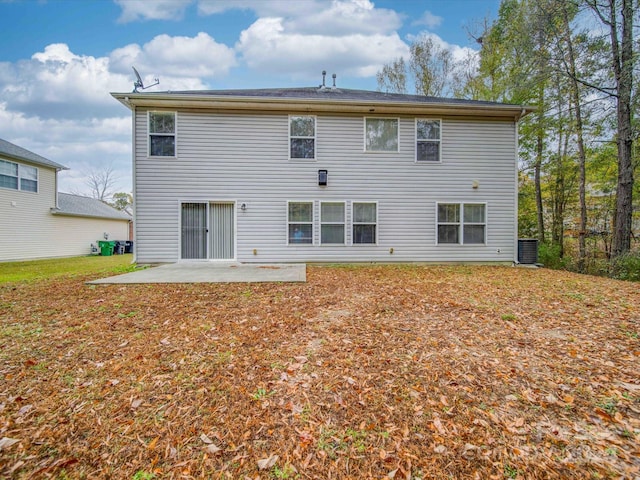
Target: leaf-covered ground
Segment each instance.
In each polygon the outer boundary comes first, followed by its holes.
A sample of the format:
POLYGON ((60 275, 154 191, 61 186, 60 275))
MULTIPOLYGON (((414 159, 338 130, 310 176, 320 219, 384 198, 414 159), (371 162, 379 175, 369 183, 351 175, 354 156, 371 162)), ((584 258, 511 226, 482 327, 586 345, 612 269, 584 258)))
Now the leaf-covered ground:
POLYGON ((80 277, 0 286, 0 478, 252 478, 380 478, 529 479, 638 478, 640 474, 640 286, 636 284, 553 271, 499 267, 362 266, 354 267, 309 267, 305 284, 85 285, 80 277))

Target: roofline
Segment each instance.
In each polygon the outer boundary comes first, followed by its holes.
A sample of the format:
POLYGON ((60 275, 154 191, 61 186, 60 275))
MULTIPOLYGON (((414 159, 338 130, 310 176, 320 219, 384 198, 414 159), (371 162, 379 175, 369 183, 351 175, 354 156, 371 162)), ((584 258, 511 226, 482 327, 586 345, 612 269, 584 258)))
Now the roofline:
POLYGON ((44 167, 53 169, 57 172, 64 170, 70 170, 70 168, 47 159, 47 160, 55 165, 36 160, 23 157, 18 155, 14 155, 4 152, 0 152, 0 157, 24 163, 29 163, 40 167, 44 167))
POLYGON ((51 214, 61 216, 78 217, 87 218, 91 218, 107 220, 121 221, 125 221, 129 222, 133 221, 133 218, 115 217, 95 215, 77 213, 65 212, 57 208, 51 208, 50 210, 51 214))
POLYGON ((336 113, 438 115, 471 116, 514 118, 516 122, 526 114, 535 111, 535 107, 503 104, 483 104, 448 102, 428 103, 405 101, 396 101, 354 100, 329 98, 325 99, 311 98, 273 97, 183 94, 175 93, 110 93, 113 97, 132 110, 136 107, 167 108, 213 109, 243 111, 268 110, 274 112, 327 112, 336 113))

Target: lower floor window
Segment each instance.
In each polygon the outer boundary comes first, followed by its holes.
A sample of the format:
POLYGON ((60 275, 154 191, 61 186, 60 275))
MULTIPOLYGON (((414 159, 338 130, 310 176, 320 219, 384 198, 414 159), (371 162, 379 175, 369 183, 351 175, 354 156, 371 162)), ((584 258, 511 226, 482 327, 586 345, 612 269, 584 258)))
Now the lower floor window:
POLYGON ((288 243, 293 244, 311 244, 313 241, 313 202, 289 202, 288 207, 288 243))
POLYGON ((353 214, 353 221, 352 240, 353 244, 375 244, 377 241, 376 233, 377 227, 377 204, 372 202, 366 203, 362 202, 354 202, 352 206, 353 214))
POLYGON ((482 244, 486 243, 486 204, 441 203, 437 205, 437 244, 482 244))
POLYGON ((345 244, 345 204, 342 202, 321 202, 321 215, 320 219, 321 223, 321 244, 345 244))

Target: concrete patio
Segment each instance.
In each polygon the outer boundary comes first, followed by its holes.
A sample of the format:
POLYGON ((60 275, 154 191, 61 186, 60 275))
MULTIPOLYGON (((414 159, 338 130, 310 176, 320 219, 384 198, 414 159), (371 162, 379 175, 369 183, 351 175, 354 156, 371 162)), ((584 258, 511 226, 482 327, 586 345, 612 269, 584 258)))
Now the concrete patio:
POLYGON ((138 284, 161 283, 225 283, 240 282, 244 283, 261 282, 306 282, 306 264, 250 264, 206 262, 182 262, 173 264, 168 264, 92 281, 88 284, 138 284))

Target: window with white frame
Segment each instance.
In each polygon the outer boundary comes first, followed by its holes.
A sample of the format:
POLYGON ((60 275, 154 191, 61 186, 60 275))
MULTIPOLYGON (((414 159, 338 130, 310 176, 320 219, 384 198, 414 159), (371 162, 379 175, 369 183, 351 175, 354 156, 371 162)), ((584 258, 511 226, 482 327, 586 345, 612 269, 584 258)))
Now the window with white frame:
POLYGON ((345 244, 345 202, 321 202, 320 207, 320 228, 321 244, 345 244))
POLYGON ((313 202, 288 202, 288 244, 313 244, 313 202))
POLYGON ((290 159, 315 159, 316 118, 313 116, 292 116, 289 117, 290 151, 290 159))
POLYGON ((32 192, 38 192, 38 168, 4 160, 0 160, 0 187, 16 190, 32 192))
POLYGON ((439 162, 441 153, 441 121, 430 119, 416 119, 416 161, 421 162, 439 162))
POLYGON ((482 244, 486 243, 486 204, 481 204, 439 203, 437 206, 437 244, 482 244))
POLYGON ((365 151, 396 152, 399 150, 399 120, 396 118, 365 118, 365 151))
POLYGON ((377 240, 377 204, 374 202, 352 202, 352 244, 376 244, 377 240))
POLYGON ((149 142, 149 156, 171 157, 175 157, 176 151, 176 116, 175 112, 149 112, 148 116, 149 142))

